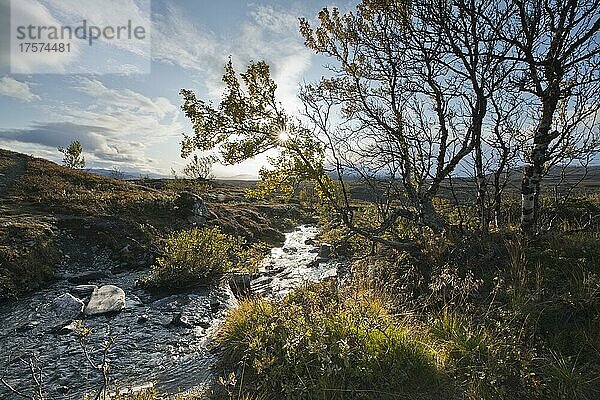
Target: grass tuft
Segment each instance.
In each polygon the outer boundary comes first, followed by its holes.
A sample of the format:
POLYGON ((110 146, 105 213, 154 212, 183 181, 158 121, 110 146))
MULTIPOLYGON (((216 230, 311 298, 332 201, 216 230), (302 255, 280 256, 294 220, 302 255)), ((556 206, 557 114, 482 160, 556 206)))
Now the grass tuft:
POLYGON ((292 292, 282 301, 278 302, 255 298, 246 300, 228 316, 217 336, 216 347, 220 355, 223 371, 227 376, 227 367, 232 368, 236 375, 236 383, 242 393, 281 399, 396 399, 410 394, 414 398, 428 398, 437 396, 442 390, 443 380, 438 371, 436 349, 428 341, 427 333, 412 326, 401 324, 390 315, 382 301, 368 292, 359 290, 338 290, 332 283, 311 284, 292 292))

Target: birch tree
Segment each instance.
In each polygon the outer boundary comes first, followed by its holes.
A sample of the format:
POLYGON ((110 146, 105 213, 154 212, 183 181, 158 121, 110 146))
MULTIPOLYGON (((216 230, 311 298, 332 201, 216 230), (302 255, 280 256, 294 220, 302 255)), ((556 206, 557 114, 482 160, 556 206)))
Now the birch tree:
POLYGON ((597 125, 586 123, 590 118, 594 120, 598 111, 600 70, 599 66, 600 56, 598 32, 600 28, 599 0, 511 0, 501 4, 512 15, 507 23, 499 26, 494 19, 486 19, 487 23, 514 49, 514 53, 501 57, 517 61, 519 68, 513 79, 524 101, 532 105, 532 127, 528 136, 529 148, 521 186, 522 207, 521 214, 521 229, 524 234, 529 235, 536 233, 539 214, 541 180, 548 168, 574 149, 583 145, 590 151, 597 151, 590 144, 591 136, 597 135, 597 125), (561 108, 566 112, 558 119, 558 113, 561 108))

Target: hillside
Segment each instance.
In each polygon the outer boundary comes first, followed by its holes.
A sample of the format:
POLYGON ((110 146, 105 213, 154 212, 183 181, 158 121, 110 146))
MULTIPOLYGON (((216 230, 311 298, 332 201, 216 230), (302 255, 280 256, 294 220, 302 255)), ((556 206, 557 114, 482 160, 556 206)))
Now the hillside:
POLYGON ((149 268, 159 252, 161 242, 170 232, 198 225, 218 226, 225 232, 241 236, 250 242, 264 241, 273 245, 283 240, 282 230, 303 216, 295 206, 248 203, 243 195, 243 189, 221 183, 209 183, 199 186, 190 181, 154 180, 122 181, 79 170, 69 169, 46 160, 0 149, 0 298, 14 297, 39 286, 53 277, 53 266, 66 260, 83 264, 92 262, 99 253, 108 252, 111 258, 119 260, 122 268, 149 268))

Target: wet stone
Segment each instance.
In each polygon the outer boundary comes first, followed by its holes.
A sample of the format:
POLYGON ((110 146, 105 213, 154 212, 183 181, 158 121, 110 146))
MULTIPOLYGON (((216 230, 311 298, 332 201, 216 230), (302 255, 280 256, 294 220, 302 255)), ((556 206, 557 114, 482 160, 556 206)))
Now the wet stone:
POLYGON ((168 325, 168 326, 179 327, 187 328, 191 328, 194 326, 189 322, 188 318, 180 313, 176 313, 173 317, 171 321, 168 325))
POLYGON ((139 316, 137 320, 137 323, 140 324, 146 323, 148 320, 148 315, 144 314, 140 316, 139 316))
POLYGON ((125 292, 119 287, 112 285, 105 285, 93 291, 89 302, 83 313, 88 316, 119 312, 125 308, 125 292))
POLYGON ((44 309, 41 316, 45 326, 49 327, 52 330, 68 324, 73 320, 79 317, 84 307, 84 303, 70 294, 66 293, 57 297, 48 305, 44 309))
POLYGON ((78 285, 71 288, 70 293, 75 296, 81 298, 86 297, 92 294, 93 291, 98 288, 96 285, 86 284, 82 284, 84 285, 78 285))
POLYGON ((322 243, 319 249, 318 253, 318 257, 326 259, 330 257, 333 251, 333 248, 331 244, 326 243, 322 243))
POLYGON ((108 277, 108 273, 101 271, 85 271, 87 272, 80 273, 72 276, 68 278, 69 282, 79 284, 84 284, 90 281, 96 280, 108 277))
POLYGON ((138 307, 143 307, 144 305, 143 303, 137 296, 133 295, 129 295, 127 299, 126 297, 126 306, 127 308, 138 307))
POLYGON ((55 333, 62 335, 70 334, 78 332, 80 327, 81 321, 82 320, 76 320, 69 323, 69 324, 59 328, 55 329, 55 333))

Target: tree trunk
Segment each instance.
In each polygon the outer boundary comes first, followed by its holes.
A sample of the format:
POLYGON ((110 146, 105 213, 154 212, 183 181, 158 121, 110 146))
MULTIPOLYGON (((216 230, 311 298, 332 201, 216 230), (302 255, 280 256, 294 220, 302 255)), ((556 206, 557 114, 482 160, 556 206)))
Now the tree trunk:
POLYGON ((480 228, 483 233, 488 233, 489 227, 488 208, 487 210, 486 204, 487 184, 485 176, 482 172, 478 171, 477 174, 477 183, 478 191, 477 198, 478 210, 480 222, 480 228))
POLYGON ((482 93, 478 93, 476 107, 474 111, 473 124, 473 131, 475 143, 475 168, 477 188, 477 202, 480 226, 481 232, 485 234, 488 233, 489 227, 488 209, 486 205, 487 189, 487 180, 485 174, 483 163, 482 135, 483 125, 483 120, 486 114, 487 108, 487 102, 482 93))
POLYGON ((496 171, 494 174, 494 178, 493 182, 494 188, 494 198, 493 202, 494 210, 494 225, 497 229, 501 228, 502 224, 501 212, 502 208, 502 188, 500 182, 500 171, 496 171))
POLYGON ((429 227, 434 233, 438 234, 442 232, 446 227, 446 223, 443 219, 435 209, 431 198, 425 198, 420 201, 420 208, 419 222, 421 225, 429 227))
POLYGON ((541 170, 537 164, 531 164, 524 167, 521 189, 522 202, 521 217, 521 232, 527 235, 531 235, 535 233, 537 228, 536 227, 538 211, 538 201, 539 195, 538 190, 541 177, 541 170))
POLYGON ((547 160, 547 151, 549 144, 560 134, 556 131, 551 132, 552 122, 553 116, 558 104, 559 96, 559 92, 557 89, 553 91, 547 90, 548 95, 542 101, 542 117, 536 129, 530 163, 524 167, 521 189, 522 202, 521 219, 521 231, 524 235, 531 236, 537 232, 539 209, 540 184, 542 177, 544 165, 547 160))

